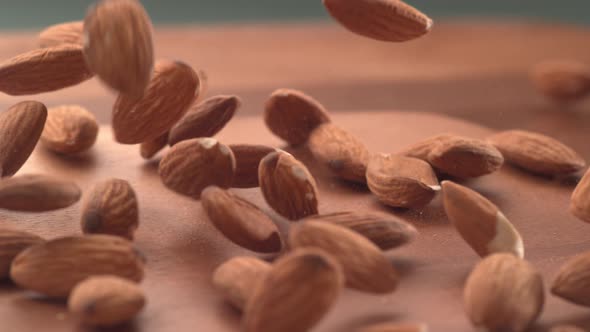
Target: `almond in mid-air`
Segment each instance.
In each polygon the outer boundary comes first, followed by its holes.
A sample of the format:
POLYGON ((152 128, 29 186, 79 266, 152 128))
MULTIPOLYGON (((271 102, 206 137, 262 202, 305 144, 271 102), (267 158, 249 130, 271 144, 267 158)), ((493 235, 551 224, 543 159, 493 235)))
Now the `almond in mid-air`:
POLYGON ((99 126, 93 114, 81 106, 75 105, 65 105, 49 109, 47 119, 40 140, 44 147, 52 151, 62 154, 77 154, 88 150, 93 146, 98 136, 99 126))

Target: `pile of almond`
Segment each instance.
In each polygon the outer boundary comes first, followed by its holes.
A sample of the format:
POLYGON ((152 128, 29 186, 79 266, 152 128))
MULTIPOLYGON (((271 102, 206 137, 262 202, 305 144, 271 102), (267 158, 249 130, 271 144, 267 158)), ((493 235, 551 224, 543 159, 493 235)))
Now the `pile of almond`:
MULTIPOLYGON (((401 279, 384 252, 413 241, 419 231, 394 215, 364 211, 320 211, 321 192, 306 165, 284 150, 262 145, 227 145, 213 138, 232 119, 242 102, 237 96, 222 95, 205 98, 207 75, 184 62, 155 59, 150 18, 137 0, 101 0, 89 10, 84 21, 59 24, 41 32, 39 48, 0 63, 0 91, 13 95, 28 95, 57 90, 83 82, 95 75, 118 95, 111 114, 114 139, 121 144, 140 144, 140 155, 148 160, 169 145, 157 168, 164 187, 199 200, 212 225, 230 241, 255 253, 274 253, 270 262, 254 256, 236 256, 214 269, 212 284, 230 304, 243 312, 242 324, 244 331, 308 331, 331 310, 345 287, 373 294, 393 293, 401 279), (281 231, 268 212, 235 193, 231 188, 257 188, 274 214, 293 222, 287 232, 281 231)), ((492 201, 461 184, 464 180, 495 173, 507 162, 531 173, 551 177, 571 174, 585 169, 586 161, 565 144, 541 134, 513 129, 482 139, 442 133, 391 154, 373 152, 357 137, 333 122, 324 105, 299 90, 278 89, 265 101, 264 120, 269 130, 291 146, 305 146, 316 160, 346 184, 368 187, 378 201, 394 208, 421 209, 441 194, 446 215, 468 246, 482 257, 464 284, 465 312, 476 327, 491 331, 525 331, 541 313, 545 296, 542 277, 524 258, 525 245, 517 229, 492 201)), ((145 257, 131 243, 141 220, 136 191, 124 179, 104 179, 86 193, 79 217, 83 235, 50 239, 14 229, 0 228, 0 277, 10 277, 18 286, 54 298, 68 298, 68 309, 87 325, 114 326, 136 317, 147 301, 138 283, 144 278, 145 257)), ((0 209, 35 212, 65 208, 79 201, 83 193, 75 183, 47 175, 33 174, 13 176, 26 161, 38 142, 57 155, 79 154, 93 147, 100 128, 91 112, 77 105, 65 105, 49 109, 37 101, 22 101, 0 115, 0 209)), ((350 31, 376 40, 399 42, 421 37, 432 28, 432 19, 399 0, 324 0, 324 5, 335 20, 350 31)), ((590 91, 588 70, 571 64, 548 66, 538 71, 539 89, 559 100, 577 98, 590 91)), ((553 295, 590 307, 590 253, 582 253, 564 265, 551 285, 553 295)), ((571 213, 590 223, 590 172, 584 176, 571 197, 571 213)), ((395 322, 363 327, 360 331, 427 331, 425 323, 395 322)))

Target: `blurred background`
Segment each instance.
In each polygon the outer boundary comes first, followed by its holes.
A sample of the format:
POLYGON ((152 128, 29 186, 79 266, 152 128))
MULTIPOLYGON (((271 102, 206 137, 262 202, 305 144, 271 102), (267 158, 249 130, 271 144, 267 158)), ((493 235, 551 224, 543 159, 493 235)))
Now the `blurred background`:
MULTIPOLYGON (((142 2, 156 23, 169 24, 179 24, 192 23, 207 24, 221 22, 232 22, 302 20, 326 20, 327 16, 320 0, 143 0, 142 2)), ((481 17, 520 18, 524 17, 537 20, 583 23, 590 23, 590 0, 567 0, 563 1, 547 0, 497 0, 491 1, 469 0, 415 0, 409 2, 436 19, 454 17, 476 16, 481 17)), ((84 14, 88 5, 92 3, 92 0, 0 0, 0 29, 14 29, 37 28, 57 22, 80 19, 84 14)))

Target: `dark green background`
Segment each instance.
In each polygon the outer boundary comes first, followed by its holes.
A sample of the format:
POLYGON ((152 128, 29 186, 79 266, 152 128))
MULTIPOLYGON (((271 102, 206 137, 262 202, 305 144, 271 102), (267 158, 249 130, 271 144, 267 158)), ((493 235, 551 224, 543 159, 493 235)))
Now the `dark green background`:
MULTIPOLYGON (((155 23, 195 23, 265 21, 273 21, 323 19, 327 17, 320 0, 155 0, 142 0, 155 23)), ((479 17, 526 18, 554 21, 582 23, 590 23, 590 0, 567 1, 553 0, 514 0, 510 1, 492 0, 415 0, 409 2, 435 18, 475 16, 479 17)), ((82 18, 91 0, 0 0, 0 29, 10 29, 37 28, 54 23, 82 18)))

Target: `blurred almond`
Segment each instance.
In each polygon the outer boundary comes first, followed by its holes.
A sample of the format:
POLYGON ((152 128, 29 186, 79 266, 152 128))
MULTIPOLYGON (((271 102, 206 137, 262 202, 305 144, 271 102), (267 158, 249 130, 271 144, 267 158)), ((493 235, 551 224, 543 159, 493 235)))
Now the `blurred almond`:
POLYGON ((159 164, 159 174, 164 184, 169 188, 177 192, 197 199, 200 197, 202 190, 211 185, 215 185, 224 188, 230 187, 233 180, 235 169, 235 160, 232 152, 227 146, 220 143, 215 138, 197 138, 180 142, 171 148, 159 164))
POLYGON ((254 257, 242 256, 238 256, 228 260, 216 268, 213 275, 213 285, 222 295, 225 299, 236 308, 240 310, 244 309, 247 302, 251 297, 258 284, 263 281, 266 275, 271 269, 271 265, 263 260, 254 257))
POLYGON ((238 196, 228 191, 215 186, 211 186, 202 191, 201 197, 202 205, 208 217, 216 228, 230 240, 239 245, 250 250, 260 252, 276 252, 280 251, 282 247, 282 243, 279 231, 277 227, 271 219, 261 210, 257 206, 238 196))
POLYGON ((502 154, 491 144, 482 140, 458 136, 443 136, 437 145, 428 155, 427 160, 433 167, 442 172, 449 175, 460 178, 470 178, 477 177, 492 173, 500 169, 504 161, 502 154))
POLYGON ((58 238, 29 248, 19 254, 12 263, 11 270, 11 278, 18 286, 52 297, 67 297, 72 289, 81 281, 91 276, 100 275, 112 275, 138 282, 143 280, 144 258, 132 245, 129 241, 118 237, 106 235, 88 235, 58 238))
POLYGON ((440 189, 437 177, 429 164, 419 159, 397 155, 377 154, 372 157, 369 162, 366 175, 368 187, 374 195, 375 194, 380 201, 388 206, 410 208, 416 208, 421 207, 429 203, 440 189))
POLYGON ((544 291, 542 277, 531 264, 513 255, 503 253, 490 255, 477 264, 467 279, 464 290, 464 306, 468 316, 475 327, 489 331, 509 331, 520 332, 524 331, 538 318, 544 304, 544 291))
POLYGON ((365 175, 369 158, 369 151, 359 139, 343 129, 331 123, 325 123, 320 125, 315 129, 311 133, 308 140, 308 146, 315 159, 326 166, 336 175, 345 180, 361 183, 366 183, 365 175))
POLYGON ((85 40, 84 51, 87 63, 91 70, 97 74, 100 79, 110 87, 119 92, 132 98, 141 97, 148 86, 154 65, 154 49, 152 41, 152 27, 150 19, 140 2, 136 0, 101 0, 89 9, 84 21, 84 28, 85 40))
POLYGON ((113 178, 96 184, 87 195, 82 211, 81 222, 82 229, 85 234, 100 233, 120 236, 132 240, 139 223, 139 215, 137 198, 133 189, 128 181, 113 178))
POLYGON ((52 25, 43 30, 39 35, 39 45, 41 48, 50 47, 66 44, 83 45, 83 21, 75 21, 73 22, 69 22, 52 25))
POLYGON ((277 151, 269 154, 261 160, 258 172, 260 187, 264 197, 269 206, 273 208, 276 212, 288 219, 293 220, 297 220, 318 213, 318 197, 317 188, 315 180, 308 170, 305 165, 296 159, 290 154, 283 151, 277 151))
POLYGON ((577 255, 567 260, 560 268, 551 286, 551 292, 555 295, 576 304, 586 306, 590 306, 590 252, 586 252, 577 255))
POLYGON ((114 276, 93 276, 81 282, 73 289, 68 301, 68 305, 69 311, 80 318, 83 323, 94 326, 114 326, 131 320, 142 310, 146 302, 145 295, 138 285, 125 279, 114 276))
POLYGON ((257 286, 247 303, 242 320, 243 332, 291 332, 308 331, 320 321, 332 307, 340 295, 344 280, 340 266, 333 258, 320 250, 296 250, 280 258, 257 286))
POLYGON ((261 160, 267 155, 275 151, 274 148, 262 145, 239 144, 229 145, 235 157, 236 163, 236 168, 234 180, 231 187, 238 188, 250 188, 259 186, 258 177, 258 168, 261 160))
POLYGON ((332 17, 348 30, 359 35, 381 41, 394 42, 403 42, 417 38, 429 32, 433 24, 432 20, 424 14, 415 8, 399 0, 323 0, 324 5, 332 17))
POLYGON ((409 242, 416 236, 418 232, 415 227, 395 216, 386 214, 366 211, 362 212, 352 211, 345 211, 308 217, 304 220, 311 221, 326 222, 347 228, 356 232, 368 239, 383 250, 387 250, 401 246, 409 242))
POLYGON ((305 143, 313 130, 321 124, 330 122, 329 116, 326 110, 318 101, 300 91, 289 89, 278 89, 271 94, 265 105, 264 120, 271 132, 291 145, 296 146, 305 143))
POLYGON ((577 185, 571 196, 569 209, 571 213, 582 221, 590 223, 590 169, 586 171, 586 172, 580 181, 577 185))
POLYGON ((128 144, 138 144, 158 137, 167 132, 186 112, 196 98, 195 94, 199 86, 198 76, 192 68, 181 62, 161 61, 157 63, 154 75, 143 97, 139 99, 129 97, 125 95, 119 95, 113 107, 112 125, 115 138, 119 143, 128 144))
POLYGON ((399 323, 388 322, 384 323, 380 323, 364 327, 355 331, 359 332, 428 332, 429 330, 426 324, 418 323, 399 323))
POLYGON ((493 253, 504 252, 513 254, 520 258, 524 257, 524 248, 521 236, 514 227, 497 207, 490 201, 473 190, 449 181, 443 181, 443 201, 446 214, 449 219, 463 238, 479 255, 483 257, 493 253))
POLYGON ((71 206, 78 201, 81 195, 81 190, 74 182, 53 177, 47 175, 31 174, 26 174, 0 180, 0 209, 3 209, 15 211, 38 212, 50 211, 71 206))
POLYGON ((437 146, 439 142, 451 138, 456 135, 450 134, 441 134, 439 135, 432 136, 415 143, 405 148, 396 154, 419 159, 428 161, 428 154, 437 146))
POLYGON ((240 99, 236 96, 231 96, 221 95, 206 99, 202 102, 195 105, 174 125, 170 131, 168 141, 171 146, 181 141, 193 138, 204 137, 211 137, 218 133, 232 118, 239 107, 241 103, 240 99))
POLYGON ((378 247, 361 235, 347 228, 329 223, 311 220, 292 227, 289 234, 289 244, 291 248, 319 248, 331 255, 339 262, 343 269, 347 285, 358 290, 373 293, 388 293, 394 291, 398 282, 398 275, 391 263, 378 247))
POLYGON ((571 102, 579 100, 586 96, 590 93, 590 68, 587 64, 575 61, 561 60, 555 60, 538 63, 534 66, 531 72, 531 80, 535 88, 546 97, 555 101, 562 102, 571 102))
POLYGON ((7 177, 14 175, 19 170, 29 157, 36 145, 43 131, 47 116, 47 110, 44 104, 34 101, 24 101, 14 105, 4 112, 0 113, 0 176, 7 177))
POLYGON ((149 159, 153 157, 161 150, 168 145, 168 131, 160 136, 143 142, 140 145, 140 154, 145 160, 149 159))
POLYGON ((22 231, 5 227, 0 227, 0 280, 8 278, 11 264, 14 258, 23 250, 33 245, 39 244, 45 242, 42 238, 34 234, 24 231, 22 231))
POLYGON ((0 91, 15 96, 36 94, 53 91, 76 85, 91 78, 93 75, 86 64, 81 46, 68 44, 46 48, 38 49, 21 54, 0 64, 0 91))
POLYGON ((539 174, 548 175, 556 175, 573 173, 583 169, 586 164, 584 159, 572 149, 564 144, 550 137, 540 134, 522 130, 510 130, 503 131, 489 137, 488 139, 502 154, 506 161, 528 171, 539 174))
POLYGON ((80 106, 74 105, 59 106, 48 110, 47 118, 40 140, 43 145, 48 149, 61 154, 75 154, 83 152, 91 148, 94 144, 98 135, 99 126, 93 114, 87 110, 80 106))

